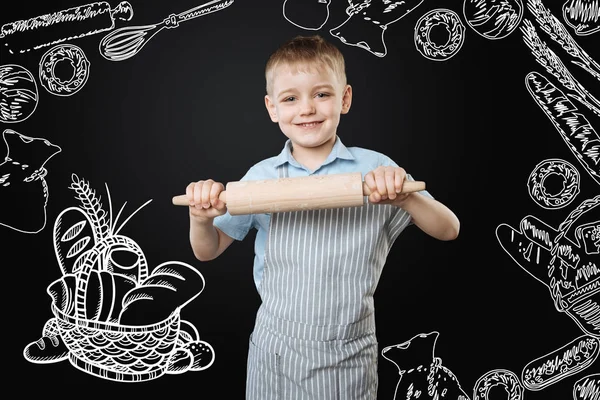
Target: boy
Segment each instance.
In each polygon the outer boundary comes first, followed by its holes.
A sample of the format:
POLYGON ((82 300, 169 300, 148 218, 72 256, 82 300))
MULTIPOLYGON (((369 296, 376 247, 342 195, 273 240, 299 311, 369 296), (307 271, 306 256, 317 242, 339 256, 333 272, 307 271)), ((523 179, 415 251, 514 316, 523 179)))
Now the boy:
POLYGON ((254 264, 254 280, 262 301, 249 344, 246 398, 259 400, 280 399, 376 399, 378 385, 377 368, 378 353, 375 332, 373 297, 388 251, 402 230, 412 223, 431 236, 441 240, 454 240, 459 233, 459 221, 452 211, 425 192, 400 194, 405 179, 413 180, 406 172, 385 155, 361 148, 344 146, 336 133, 341 114, 346 114, 351 106, 352 88, 346 82, 344 58, 336 47, 317 36, 297 37, 284 44, 269 58, 266 68, 267 93, 264 100, 269 115, 288 139, 281 154, 256 163, 241 180, 255 180, 361 171, 372 193, 364 206, 338 209, 231 216, 218 198, 225 185, 209 179, 188 184, 186 192, 190 205, 190 242, 195 256, 202 262, 216 258, 235 240, 242 240, 251 228, 257 229, 254 264))

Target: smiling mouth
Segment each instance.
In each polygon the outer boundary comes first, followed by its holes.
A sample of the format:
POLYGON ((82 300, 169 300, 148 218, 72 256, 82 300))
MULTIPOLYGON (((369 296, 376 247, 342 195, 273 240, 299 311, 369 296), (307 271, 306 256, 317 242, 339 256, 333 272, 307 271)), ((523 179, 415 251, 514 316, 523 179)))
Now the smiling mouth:
POLYGON ((303 123, 295 124, 298 126, 305 128, 310 128, 315 127, 322 123, 321 121, 314 121, 316 122, 303 123))

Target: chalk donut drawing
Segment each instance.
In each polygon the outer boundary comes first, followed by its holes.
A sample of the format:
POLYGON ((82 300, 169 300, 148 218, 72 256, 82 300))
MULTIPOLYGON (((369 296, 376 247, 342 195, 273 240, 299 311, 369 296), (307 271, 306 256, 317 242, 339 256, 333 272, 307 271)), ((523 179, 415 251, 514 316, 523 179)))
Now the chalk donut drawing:
POLYGON ((422 16, 417 22, 414 29, 414 40, 417 50, 426 58, 435 61, 444 61, 449 59, 455 55, 461 48, 464 42, 465 32, 465 28, 458 15, 454 12, 448 9, 439 8, 430 11, 422 16), (432 31, 442 29, 447 33, 448 37, 439 44, 432 37, 432 31))
POLYGON ((349 0, 349 5, 346 10, 346 14, 349 16, 346 20, 336 27, 330 30, 330 33, 344 44, 361 48, 366 50, 378 57, 384 57, 387 53, 387 47, 384 39, 384 35, 389 26, 402 18, 419 6, 424 0, 407 0, 403 1, 381 0, 349 0))
POLYGON ((479 378, 475 384, 473 392, 473 400, 490 400, 488 397, 492 388, 499 387, 503 387, 508 395, 507 400, 522 400, 524 390, 517 376, 513 372, 502 369, 496 369, 488 372, 479 378))
POLYGON ((89 77, 90 63, 82 49, 74 45, 68 44, 60 44, 47 51, 42 57, 39 64, 39 75, 41 84, 49 93, 60 96, 70 96, 82 89, 89 77), (71 76, 67 77, 61 76, 57 76, 56 69, 60 63, 67 63, 72 71, 71 76))
POLYGON ((546 209, 559 209, 571 203, 580 191, 580 180, 578 171, 572 164, 560 159, 548 159, 539 163, 530 174, 527 182, 528 192, 531 198, 540 206, 546 209), (558 185, 559 189, 555 189, 558 185))
POLYGON ((68 359, 74 367, 99 378, 124 382, 137 382, 151 380, 166 374, 181 374, 188 371, 203 371, 214 363, 214 350, 210 344, 201 340, 193 323, 181 319, 181 309, 204 291, 205 279, 194 267, 179 261, 167 261, 157 266, 150 272, 146 258, 139 245, 132 239, 119 233, 126 223, 150 201, 143 204, 118 226, 117 222, 125 206, 124 203, 114 219, 110 193, 107 186, 108 211, 103 207, 101 199, 86 181, 73 174, 71 188, 82 205, 63 210, 56 219, 54 227, 54 246, 62 276, 46 287, 51 299, 51 310, 54 316, 45 323, 40 340, 27 344, 22 353, 26 360, 38 364, 50 364, 68 359))
POLYGON ((130 26, 117 29, 105 36, 101 41, 99 45, 100 54, 106 59, 110 61, 123 61, 137 54, 152 37, 164 29, 171 29, 179 27, 179 23, 222 10, 233 4, 234 0, 213 0, 178 14, 171 14, 160 23, 141 26, 130 26))
POLYGON ((326 23, 329 17, 329 7, 331 0, 284 0, 283 7, 283 15, 286 20, 294 25, 307 30, 317 30, 323 27, 326 23))
POLYGON ((600 2, 597 0, 571 0, 564 3, 562 10, 563 12, 563 17, 568 26, 574 29, 576 34, 580 36, 590 35, 600 30, 600 2))
POLYGON ((129 2, 123 1, 113 8, 105 1, 101 1, 83 5, 39 16, 25 20, 20 20, 4 24, 0 29, 0 40, 11 54, 26 52, 57 44, 62 42, 84 37, 113 29, 115 25, 115 20, 129 21, 133 16, 133 9, 129 2))
POLYGON ((600 398, 600 373, 589 375, 580 379, 574 384, 573 391, 573 400, 596 400, 600 398))
POLYGON ((503 39, 512 33, 518 26, 522 18, 524 9, 522 0, 464 0, 463 9, 463 14, 467 23, 473 30, 484 38, 492 40, 503 39))
POLYGON ((470 400, 462 389, 455 375, 447 368, 442 365, 442 359, 434 356, 435 345, 440 332, 434 331, 427 334, 419 334, 407 341, 397 345, 388 346, 382 349, 382 356, 397 366, 401 378, 397 384, 394 399, 401 400, 431 400, 438 399, 461 400, 470 400))
POLYGON ((0 65, 0 122, 7 123, 15 123, 23 121, 32 115, 36 108, 38 103, 38 92, 37 85, 33 76, 27 69, 21 66, 12 64, 0 65))
POLYGON ((49 159, 62 151, 60 147, 43 138, 35 138, 23 135, 11 129, 7 129, 2 132, 7 151, 4 161, 0 165, 0 225, 10 228, 23 233, 39 233, 46 225, 46 207, 49 196, 48 187, 45 178, 48 172, 45 166, 49 159))
POLYGON ((597 359, 600 352, 600 339, 594 337, 589 335, 583 335, 564 346, 529 363, 524 367, 521 376, 522 382, 526 389, 533 391, 539 391, 568 377, 576 374, 586 369, 597 359))

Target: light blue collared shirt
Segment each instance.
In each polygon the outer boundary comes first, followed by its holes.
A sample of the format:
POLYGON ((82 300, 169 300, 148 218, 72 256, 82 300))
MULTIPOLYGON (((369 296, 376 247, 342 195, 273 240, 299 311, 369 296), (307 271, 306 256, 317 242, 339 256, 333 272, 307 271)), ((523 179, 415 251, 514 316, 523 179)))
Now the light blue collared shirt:
MULTIPOLYGON (((380 166, 398 166, 395 162, 385 155, 372 150, 356 147, 346 147, 337 136, 332 151, 320 167, 312 171, 298 163, 292 155, 292 141, 287 140, 283 149, 279 155, 264 160, 251 167, 240 181, 274 179, 279 178, 278 168, 287 162, 288 177, 295 177, 317 175, 325 175, 355 172, 361 172, 363 179, 365 174, 380 166)), ((214 219, 214 226, 235 240, 243 240, 252 227, 257 230, 254 249, 255 253, 253 275, 256 287, 259 288, 263 273, 265 248, 270 220, 270 214, 231 215, 227 213, 214 219)), ((427 191, 420 191, 421 194, 432 197, 427 191)), ((407 173, 407 180, 414 180, 411 175, 407 173)))

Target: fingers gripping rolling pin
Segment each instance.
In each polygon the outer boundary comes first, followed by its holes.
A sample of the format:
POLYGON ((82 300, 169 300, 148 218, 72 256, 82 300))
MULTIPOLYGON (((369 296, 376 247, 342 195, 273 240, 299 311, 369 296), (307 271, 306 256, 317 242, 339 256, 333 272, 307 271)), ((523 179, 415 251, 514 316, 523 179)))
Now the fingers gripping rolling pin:
MULTIPOLYGON (((227 204, 227 209, 231 215, 267 213, 338 208, 360 206, 364 205, 364 197, 372 193, 362 179, 361 172, 315 176, 232 182, 227 183, 225 191, 221 192, 219 199, 227 204)), ((421 181, 410 181, 406 180, 403 184, 402 193, 406 193, 420 191, 425 189, 425 183, 421 181)), ((184 206, 190 206, 186 195, 179 195, 172 198, 173 205, 184 206)))

